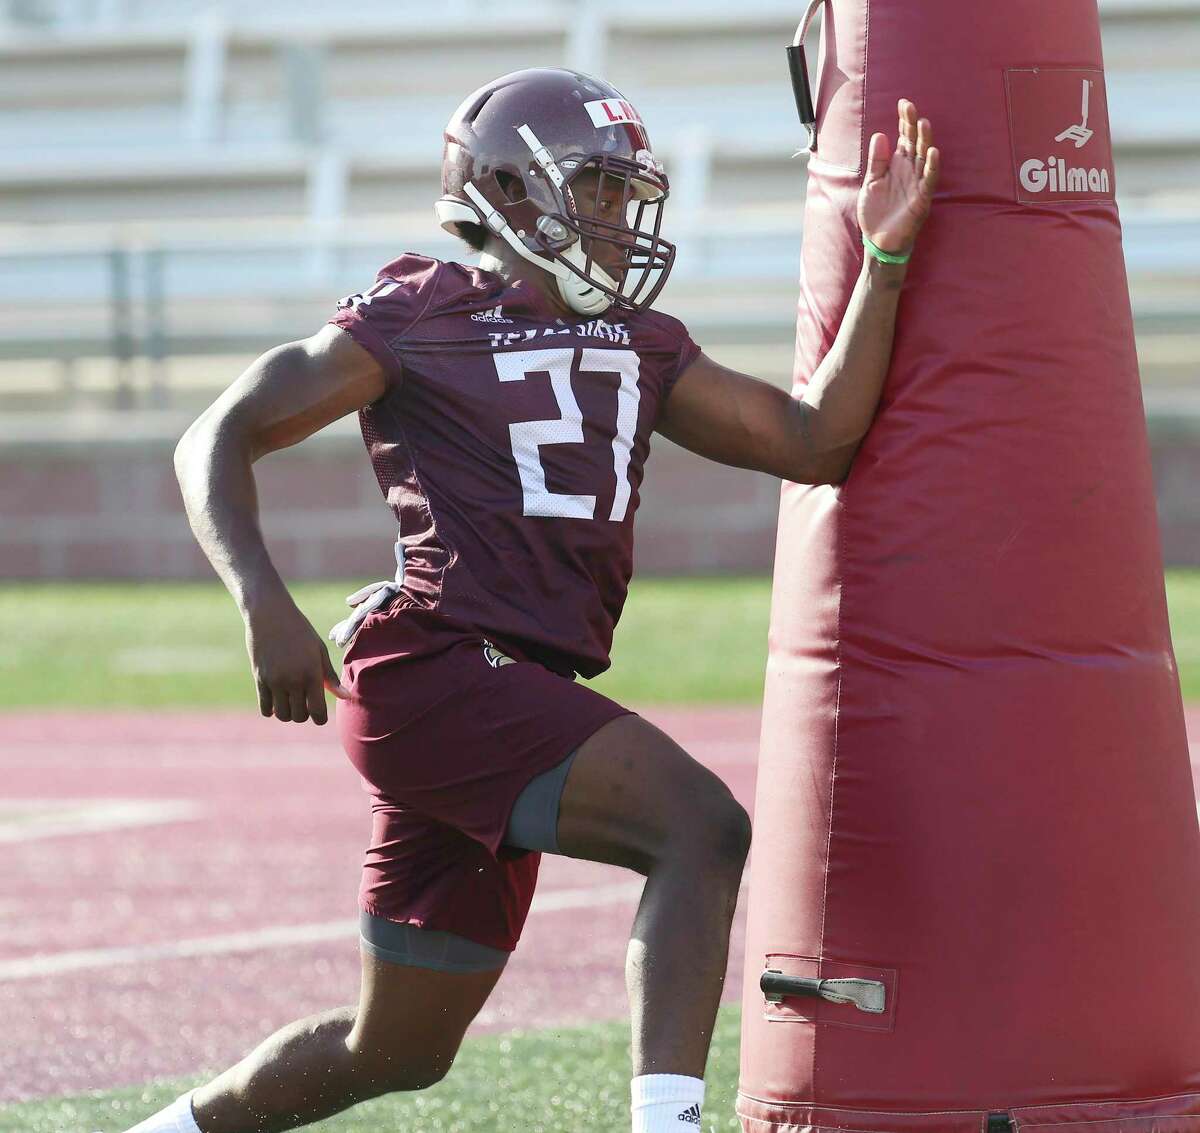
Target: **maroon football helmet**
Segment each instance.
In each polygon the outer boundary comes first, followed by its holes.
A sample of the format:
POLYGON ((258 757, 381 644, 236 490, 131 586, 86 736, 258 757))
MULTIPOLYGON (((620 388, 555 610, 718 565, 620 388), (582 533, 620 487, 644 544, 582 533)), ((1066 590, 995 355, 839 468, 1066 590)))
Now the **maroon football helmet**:
POLYGON ((460 236, 459 223, 479 224, 506 241, 519 255, 556 277, 561 298, 576 312, 595 317, 614 305, 638 311, 651 305, 665 283, 674 260, 675 246, 659 236, 661 210, 669 191, 667 176, 652 152, 647 132, 635 108, 609 83, 566 69, 527 69, 501 77, 471 94, 455 112, 445 131, 442 196, 436 207, 441 226, 460 236), (583 210, 571 185, 590 170, 598 176, 593 206, 583 210), (601 201, 619 199, 621 223, 601 216, 601 201))

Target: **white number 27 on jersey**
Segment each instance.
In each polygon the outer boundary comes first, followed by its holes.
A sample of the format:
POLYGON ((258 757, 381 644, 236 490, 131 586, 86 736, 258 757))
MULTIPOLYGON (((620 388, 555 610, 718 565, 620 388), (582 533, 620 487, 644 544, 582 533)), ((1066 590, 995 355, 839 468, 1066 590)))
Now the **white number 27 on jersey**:
MULTIPOLYGON (((529 374, 548 373, 561 416, 557 419, 519 422, 509 425, 512 450, 522 484, 525 516, 595 519, 596 495, 578 495, 549 492, 539 452, 540 445, 584 442, 583 417, 571 387, 571 370, 576 351, 570 347, 504 353, 493 356, 500 382, 523 381, 529 374)), ((628 470, 637 424, 640 398, 638 354, 630 350, 583 348, 580 353, 580 373, 617 373, 620 377, 615 435, 612 444, 616 489, 608 520, 619 522, 625 519, 631 495, 628 470)))

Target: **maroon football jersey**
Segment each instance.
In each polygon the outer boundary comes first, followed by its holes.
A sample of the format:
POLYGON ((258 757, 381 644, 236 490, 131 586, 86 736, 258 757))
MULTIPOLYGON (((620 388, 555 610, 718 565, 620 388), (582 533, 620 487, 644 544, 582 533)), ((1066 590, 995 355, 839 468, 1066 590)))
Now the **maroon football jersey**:
POLYGON ((594 676, 608 666, 613 631, 625 599, 632 566, 632 529, 652 428, 676 378, 700 352, 681 322, 657 312, 609 312, 609 318, 564 317, 528 283, 509 284, 493 273, 408 253, 384 268, 369 291, 343 299, 333 320, 379 361, 390 378, 387 393, 360 413, 361 430, 382 489, 398 520, 404 592, 422 606, 513 643, 554 670, 594 676))

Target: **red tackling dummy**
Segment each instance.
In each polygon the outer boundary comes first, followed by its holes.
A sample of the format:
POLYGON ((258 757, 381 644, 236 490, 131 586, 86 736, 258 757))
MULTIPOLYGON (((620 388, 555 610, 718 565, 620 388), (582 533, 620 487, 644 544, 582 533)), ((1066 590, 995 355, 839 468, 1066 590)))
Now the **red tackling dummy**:
POLYGON ((745 1130, 853 1129, 873 1133, 982 1133, 990 1112, 1061 1133, 1200 1132, 1200 835, 1163 588, 1155 508, 1118 220, 1097 10, 1094 1, 834 0, 827 13, 806 218, 795 374, 800 388, 834 338, 863 256, 854 209, 871 132, 896 133, 896 100, 910 97, 933 123, 945 164, 938 202, 915 250, 881 411, 843 487, 783 488, 753 856, 739 1110, 745 1130), (789 975, 864 982, 828 985, 882 1011, 817 997, 768 1002, 758 983, 768 967, 789 975))

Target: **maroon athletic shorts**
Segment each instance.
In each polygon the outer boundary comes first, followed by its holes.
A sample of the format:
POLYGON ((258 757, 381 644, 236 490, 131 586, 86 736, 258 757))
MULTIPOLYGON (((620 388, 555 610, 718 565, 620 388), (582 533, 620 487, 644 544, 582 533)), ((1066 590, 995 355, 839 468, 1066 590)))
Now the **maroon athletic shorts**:
POLYGON ((398 922, 449 932, 505 952, 515 949, 532 900, 541 854, 501 845, 514 802, 530 780, 561 762, 602 726, 629 711, 599 694, 538 664, 517 648, 412 605, 402 595, 388 608, 368 615, 344 656, 343 681, 353 697, 337 703, 336 716, 341 741, 372 799, 373 830, 361 881, 360 905, 366 912, 398 922))

